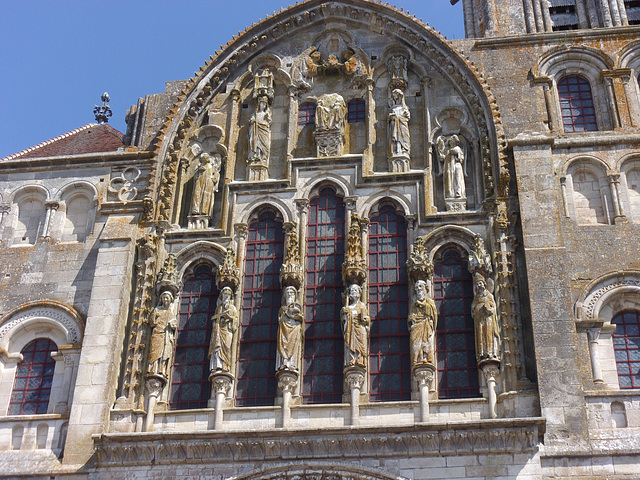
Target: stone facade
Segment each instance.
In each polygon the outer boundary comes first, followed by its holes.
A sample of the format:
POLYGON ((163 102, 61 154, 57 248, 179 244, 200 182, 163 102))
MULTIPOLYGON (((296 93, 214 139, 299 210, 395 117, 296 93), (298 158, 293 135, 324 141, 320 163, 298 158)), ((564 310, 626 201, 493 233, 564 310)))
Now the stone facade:
POLYGON ((147 96, 129 111, 122 149, 35 156, 12 155, 0 162, 0 283, 0 461, 3 476, 64 478, 415 479, 632 479, 640 472, 640 70, 639 13, 633 1, 463 0, 467 39, 451 41, 397 8, 366 0, 308 0, 265 19, 237 36, 190 80, 168 83, 166 93, 147 96))

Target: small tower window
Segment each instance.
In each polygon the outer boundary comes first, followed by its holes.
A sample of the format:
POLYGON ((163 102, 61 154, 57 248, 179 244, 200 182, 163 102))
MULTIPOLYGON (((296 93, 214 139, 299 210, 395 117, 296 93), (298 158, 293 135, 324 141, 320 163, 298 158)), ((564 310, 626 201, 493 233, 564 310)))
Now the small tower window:
POLYGON ((579 24, 576 9, 576 0, 550 0, 549 11, 553 25, 552 27, 553 31, 574 30, 579 29, 579 24))
POLYGON ((598 130, 591 88, 589 82, 583 77, 576 75, 564 76, 558 83, 558 91, 561 109, 564 131, 569 132, 596 131, 598 130))
POLYGON ((612 320, 612 324, 616 325, 616 329, 613 335, 613 342, 620 389, 635 389, 640 388, 640 311, 628 310, 616 315, 612 320))
POLYGON ((624 0, 624 4, 626 9, 627 16, 629 25, 640 25, 640 0, 624 0))
POLYGON ((316 105, 310 102, 300 104, 298 115, 298 125, 301 126, 314 125, 315 121, 316 105))
POLYGON ((361 99, 354 99, 348 102, 348 123, 360 123, 365 122, 365 115, 366 111, 365 106, 365 101, 361 99))

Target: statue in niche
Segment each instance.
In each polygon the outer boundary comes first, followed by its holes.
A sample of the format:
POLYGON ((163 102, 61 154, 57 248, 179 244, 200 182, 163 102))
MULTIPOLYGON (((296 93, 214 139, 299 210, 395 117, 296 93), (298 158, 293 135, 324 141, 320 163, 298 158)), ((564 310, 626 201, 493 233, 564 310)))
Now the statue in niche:
POLYGON ((256 73, 254 79, 254 90, 253 94, 254 98, 266 97, 272 100, 274 95, 274 78, 272 73, 270 69, 266 67, 256 73))
POLYGON ((392 55, 387 62, 387 66, 391 79, 390 84, 390 88, 394 89, 399 88, 406 88, 408 83, 407 58, 403 55, 392 55))
POLYGON ((170 291, 165 291, 161 293, 159 301, 154 311, 147 373, 167 377, 169 372, 169 363, 175 348, 175 340, 177 325, 174 297, 170 291))
POLYGON ((391 99, 388 117, 389 129, 389 134, 390 156, 395 157, 402 156, 409 157, 410 153, 410 142, 409 121, 411 117, 410 112, 406 104, 403 91, 399 89, 394 89, 391 93, 391 99))
POLYGON ((368 354, 368 345, 370 322, 370 318, 366 307, 361 299, 362 290, 358 284, 352 284, 348 287, 346 304, 341 310, 340 314, 342 322, 346 353, 345 358, 345 366, 359 366, 366 369, 368 354))
POLYGON ((458 135, 451 135, 446 141, 442 136, 438 138, 436 147, 440 160, 443 165, 444 187, 444 193, 445 199, 457 199, 461 200, 466 199, 465 172, 465 156, 460 144, 461 143, 458 135))
POLYGON ((237 329, 238 316, 236 307, 233 303, 233 291, 228 287, 224 287, 220 292, 215 313, 212 319, 213 326, 209 352, 210 362, 210 370, 213 372, 217 371, 230 372, 232 361, 232 354, 233 338, 234 334, 237 329))
POLYGON ((249 136, 249 147, 250 145, 249 161, 253 163, 258 163, 267 164, 270 156, 271 132, 272 117, 266 95, 258 98, 257 110, 251 117, 250 121, 249 136))
POLYGON ((284 304, 279 311, 279 324, 277 338, 276 370, 282 370, 299 371, 299 367, 298 362, 301 355, 302 341, 302 325, 304 320, 302 307, 297 301, 297 297, 298 293, 296 288, 292 286, 287 286, 284 290, 284 304))
POLYGON ((414 285, 416 300, 411 304, 408 320, 408 325, 410 333, 410 352, 412 367, 420 366, 427 364, 434 365, 434 333, 437 323, 437 309, 434 301, 429 295, 427 283, 423 280, 417 280, 414 285))
POLYGON ((347 106, 342 96, 336 93, 326 94, 320 97, 317 104, 315 122, 316 120, 316 129, 323 130, 338 130, 342 131, 344 129, 347 110, 347 106))
POLYGON ((496 360, 500 360, 500 334, 496 304, 493 296, 487 288, 487 283, 484 277, 480 273, 476 273, 474 280, 474 298, 471 308, 475 326, 476 348, 476 354, 478 361, 490 359, 496 360))
POLYGON ((221 160, 221 155, 217 154, 211 155, 203 151, 201 147, 197 144, 192 147, 193 153, 199 157, 199 165, 195 175, 194 187, 191 202, 190 215, 195 215, 210 216, 211 214, 214 202, 214 196, 218 189, 218 185, 220 178, 221 160))

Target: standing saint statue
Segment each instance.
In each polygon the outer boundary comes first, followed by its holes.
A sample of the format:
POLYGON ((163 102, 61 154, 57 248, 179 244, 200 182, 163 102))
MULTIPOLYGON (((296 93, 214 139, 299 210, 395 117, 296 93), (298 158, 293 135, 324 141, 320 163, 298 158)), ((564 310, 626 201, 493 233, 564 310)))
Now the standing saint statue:
POLYGON ((458 135, 452 135, 445 141, 443 137, 439 137, 436 147, 441 161, 443 163, 444 185, 444 193, 445 199, 462 199, 466 198, 466 192, 464 168, 465 156, 463 150, 460 145, 460 140, 458 135))
POLYGON ((476 355, 478 360, 493 359, 499 360, 501 355, 500 348, 500 334, 496 304, 493 295, 488 291, 486 281, 481 274, 477 273, 475 276, 474 286, 475 294, 471 307, 475 326, 476 346, 476 355))
POLYGON ((232 356, 233 337, 237 327, 238 316, 236 307, 233 303, 233 291, 228 287, 224 287, 221 291, 218 300, 215 313, 212 319, 213 326, 209 352, 210 362, 210 371, 218 371, 231 372, 232 356))
POLYGON ((302 325, 304 320, 302 307, 297 301, 297 289, 292 286, 287 286, 284 290, 284 304, 279 311, 279 324, 277 336, 277 344, 276 371, 285 370, 298 371, 299 367, 298 362, 301 355, 302 341, 302 325))
POLYGON ((195 179, 191 204, 190 215, 197 215, 210 216, 212 211, 214 200, 214 195, 217 191, 220 178, 221 158, 219 154, 210 155, 202 150, 198 145, 194 145, 193 151, 195 153, 199 152, 199 158, 200 164, 195 174, 195 179))
POLYGON ((158 304, 154 310, 147 373, 167 377, 169 372, 169 363, 174 351, 177 326, 176 312, 174 306, 174 297, 172 293, 168 291, 164 291, 161 295, 158 304))
POLYGON ((315 119, 317 129, 334 129, 342 131, 345 126, 345 122, 347 111, 347 106, 342 96, 335 93, 322 95, 318 100, 315 119))
POLYGON ((347 303, 341 310, 340 314, 342 322, 346 353, 345 358, 345 366, 359 366, 366 369, 368 356, 368 346, 370 322, 370 318, 365 305, 361 300, 362 289, 358 284, 352 284, 348 287, 347 296, 347 303))
POLYGON ((258 98, 258 104, 255 112, 250 119, 249 138, 249 148, 250 146, 249 159, 250 162, 267 164, 270 156, 271 132, 271 128, 272 118, 266 95, 258 98))
POLYGON ((410 307, 410 313, 408 319, 408 325, 410 333, 410 352, 412 367, 428 364, 434 365, 434 333, 437 323, 437 309, 434 301, 429 295, 427 283, 423 280, 417 280, 414 284, 416 299, 410 307))
POLYGON ((389 129, 389 136, 390 156, 404 156, 408 157, 410 154, 410 142, 409 121, 411 117, 409 109, 406 104, 403 91, 399 89, 394 89, 391 93, 391 99, 388 117, 389 129))

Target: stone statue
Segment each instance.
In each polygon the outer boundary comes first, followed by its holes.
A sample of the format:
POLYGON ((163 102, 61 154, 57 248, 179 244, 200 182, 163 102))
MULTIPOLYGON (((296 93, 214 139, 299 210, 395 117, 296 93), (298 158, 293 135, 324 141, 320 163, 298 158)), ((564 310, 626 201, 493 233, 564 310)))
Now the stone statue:
POLYGON ((347 303, 341 310, 340 314, 342 322, 345 344, 345 366, 359 366, 366 369, 368 354, 368 346, 370 322, 370 318, 365 305, 361 300, 361 287, 356 284, 352 284, 348 287, 347 294, 347 303))
POLYGON ((471 308, 475 326, 476 348, 476 354, 478 361, 489 359, 499 360, 501 355, 500 348, 500 334, 496 304, 493 295, 488 291, 486 281, 482 274, 475 274, 474 285, 474 291, 475 295, 471 308))
POLYGON ((221 158, 219 154, 210 155, 202 150, 200 146, 194 145, 193 152, 199 154, 200 164, 196 172, 190 212, 191 215, 197 215, 210 216, 211 214, 214 202, 214 195, 217 191, 220 178, 221 158))
POLYGON ((444 184, 444 193, 445 199, 462 199, 466 198, 465 176, 464 172, 465 160, 465 156, 463 150, 460 145, 460 138, 456 135, 452 135, 445 141, 443 137, 439 137, 437 144, 437 149, 440 159, 443 164, 444 184))
POLYGON ((405 102, 404 93, 399 89, 394 89, 391 93, 391 97, 390 108, 388 116, 389 130, 389 138, 390 154, 392 157, 397 156, 410 156, 410 135, 409 128, 410 112, 405 102))
POLYGON ((268 102, 266 97, 260 97, 258 103, 256 111, 252 116, 250 120, 249 137, 249 144, 250 148, 249 157, 250 162, 267 164, 270 156, 271 132, 271 128, 272 118, 268 102))
POLYGON ((344 129, 347 110, 347 106, 342 96, 335 93, 322 95, 318 100, 315 120, 317 129, 338 130, 342 131, 344 129))
POLYGON ((437 323, 437 311, 435 303, 429 295, 427 283, 423 280, 417 280, 414 286, 416 299, 411 306, 408 321, 408 325, 410 333, 410 352, 412 367, 428 364, 434 365, 434 333, 437 323))
POLYGON ((396 88, 397 86, 401 86, 405 87, 408 83, 407 58, 403 55, 392 55, 387 62, 387 67, 389 71, 391 78, 391 82, 392 88, 396 88))
POLYGON ((147 373, 152 374, 161 375, 167 378, 169 371, 169 363, 174 351, 177 326, 177 322, 173 294, 169 291, 164 291, 161 295, 153 315, 152 331, 151 335, 148 368, 147 373))
POLYGON ((483 275, 486 279, 492 272, 491 256, 487 254, 482 237, 476 234, 475 239, 474 248, 470 253, 468 259, 468 269, 472 274, 479 273, 483 275))
POLYGON ((209 352, 210 362, 210 368, 211 372, 218 371, 230 372, 232 361, 232 354, 233 338, 234 334, 237 329, 238 315, 237 310, 233 302, 233 291, 228 287, 224 287, 221 291, 219 296, 215 313, 212 318, 213 326, 209 352))
POLYGON ((303 314, 302 307, 297 301, 297 290, 294 286, 289 286, 284 289, 284 304, 279 311, 279 324, 277 338, 276 370, 284 370, 299 371, 299 359, 301 355, 302 341, 302 327, 304 319, 303 314))

